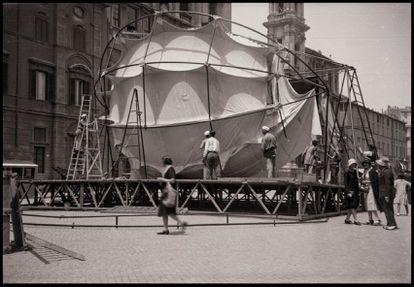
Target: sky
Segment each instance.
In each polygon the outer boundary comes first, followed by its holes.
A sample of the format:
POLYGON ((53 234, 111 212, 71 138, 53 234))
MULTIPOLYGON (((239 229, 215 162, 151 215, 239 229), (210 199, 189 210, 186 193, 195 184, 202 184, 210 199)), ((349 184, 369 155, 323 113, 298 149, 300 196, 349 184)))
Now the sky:
MULTIPOLYGON (((402 107, 411 106, 411 3, 304 3, 304 14, 305 22, 310 28, 306 33, 306 46, 316 51, 320 50, 325 56, 330 56, 333 60, 356 68, 366 106, 377 111, 385 110, 388 105, 402 107)), ((267 21, 268 11, 268 3, 232 3, 232 20, 252 28, 266 35, 268 30, 262 24, 267 21)), ((257 38, 254 33, 233 25, 233 32, 257 38)))

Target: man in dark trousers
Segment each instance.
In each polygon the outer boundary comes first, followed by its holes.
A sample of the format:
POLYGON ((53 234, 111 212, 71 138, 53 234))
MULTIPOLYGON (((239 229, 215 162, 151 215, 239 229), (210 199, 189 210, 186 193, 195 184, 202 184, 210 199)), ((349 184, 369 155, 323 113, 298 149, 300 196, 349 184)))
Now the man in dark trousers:
POLYGON ((394 176, 386 161, 382 158, 376 161, 378 168, 378 182, 379 198, 382 204, 383 209, 387 220, 387 226, 384 226, 384 229, 389 230, 393 230, 398 229, 396 221, 394 216, 393 203, 395 197, 394 182, 394 176))
POLYGON ((263 136, 261 144, 262 151, 264 156, 266 159, 266 163, 267 177, 270 178, 275 177, 275 173, 276 173, 275 169, 276 157, 276 147, 277 149, 276 139, 274 135, 270 133, 269 134, 270 128, 266 126, 263 126, 262 129, 263 136))

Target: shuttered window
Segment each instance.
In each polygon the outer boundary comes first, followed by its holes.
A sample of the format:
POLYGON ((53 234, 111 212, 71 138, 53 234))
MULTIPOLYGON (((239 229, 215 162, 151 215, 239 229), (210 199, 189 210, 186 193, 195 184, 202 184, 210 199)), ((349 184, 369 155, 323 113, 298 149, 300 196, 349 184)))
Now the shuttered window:
POLYGON ((73 48, 79 51, 85 52, 86 50, 86 32, 84 28, 82 26, 78 25, 73 28, 73 48))
POLYGON ((36 16, 35 19, 35 40, 43 42, 48 42, 49 26, 49 22, 43 17, 45 16, 36 16))
POLYGON ((72 105, 79 105, 81 104, 81 100, 82 94, 88 94, 90 93, 89 82, 86 80, 75 78, 71 78, 70 81, 70 91, 69 104, 72 105))
POLYGON ((55 97, 55 93, 54 89, 55 85, 55 80, 54 69, 50 67, 40 64, 36 63, 32 63, 30 73, 31 74, 30 79, 30 94, 31 98, 37 100, 54 102, 55 97))

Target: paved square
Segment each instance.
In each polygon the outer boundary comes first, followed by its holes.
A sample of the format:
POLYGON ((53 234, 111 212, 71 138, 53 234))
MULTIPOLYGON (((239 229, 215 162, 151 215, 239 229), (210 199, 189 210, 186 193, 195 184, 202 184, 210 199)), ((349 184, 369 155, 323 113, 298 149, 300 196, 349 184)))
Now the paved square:
MULTIPOLYGON (((411 283, 411 216, 396 216, 400 229, 393 231, 385 231, 382 227, 347 225, 343 224, 344 216, 330 218, 327 223, 313 223, 265 225, 189 226, 184 235, 176 231, 176 227, 171 227, 172 235, 162 236, 155 234, 162 229, 154 227, 134 228, 62 228, 25 226, 25 232, 86 256, 86 261, 70 260, 44 264, 31 253, 26 251, 3 255, 3 283, 411 283)), ((114 218, 46 218, 23 216, 24 222, 75 224, 114 224, 114 218)), ((155 216, 119 217, 119 225, 161 225, 161 219, 155 216)), ((180 216, 191 224, 212 223, 226 223, 226 217, 195 215, 180 216)), ((23 214, 70 215, 104 215, 98 212, 27 211, 23 214)), ((243 222, 263 222, 263 219, 243 218, 230 217, 230 223, 243 222)), ((359 212, 359 221, 365 222, 368 214, 359 212)), ((380 218, 385 222, 385 216, 381 213, 380 218)))

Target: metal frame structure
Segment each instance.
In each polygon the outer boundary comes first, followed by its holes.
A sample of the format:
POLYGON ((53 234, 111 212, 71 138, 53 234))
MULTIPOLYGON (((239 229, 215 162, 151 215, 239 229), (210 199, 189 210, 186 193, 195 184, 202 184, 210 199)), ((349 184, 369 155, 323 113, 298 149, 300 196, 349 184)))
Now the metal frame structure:
MULTIPOLYGON (((146 57, 156 23, 156 17, 162 17, 171 13, 176 15, 182 13, 199 15, 207 17, 211 19, 218 19, 222 21, 237 25, 254 32, 268 40, 269 44, 253 39, 248 39, 265 46, 277 48, 278 52, 276 55, 289 66, 296 74, 302 80, 322 89, 325 91, 329 99, 329 88, 319 75, 312 70, 306 63, 286 47, 274 40, 259 32, 244 25, 213 15, 199 12, 179 11, 169 11, 165 12, 155 12, 154 14, 143 16, 128 23, 117 32, 106 45, 100 62, 99 73, 99 78, 95 83, 94 88, 97 101, 101 103, 106 110, 105 117, 108 115, 108 107, 105 101, 106 97, 105 80, 106 75, 117 70, 133 66, 141 66, 143 69, 143 86, 145 94, 145 66, 156 62, 146 62, 146 57), (125 33, 124 30, 130 25, 149 17, 154 17, 152 22, 154 23, 151 31, 149 34, 149 39, 144 56, 144 60, 140 63, 114 68, 109 68, 109 61, 117 40, 120 35, 126 35, 130 36, 134 33, 125 33), (309 80, 303 77, 299 71, 295 67, 291 66, 289 62, 279 55, 283 51, 290 53, 306 66, 309 70, 321 83, 317 83, 309 80), (106 67, 103 67, 104 57, 107 57, 106 67), (103 102, 98 98, 98 94, 103 95, 103 102), (99 93, 96 91, 100 83, 101 92, 99 93)), ((208 61, 215 36, 217 26, 215 24, 210 44, 209 51, 206 62, 202 63, 184 62, 187 64, 197 64, 204 65, 206 69, 207 92, 208 100, 208 105, 210 104, 209 79, 209 66, 219 66, 250 70, 261 72, 269 76, 276 77, 284 76, 290 78, 288 75, 281 75, 267 71, 263 71, 228 65, 222 65, 210 63, 208 61)), ((104 151, 106 145, 108 152, 108 159, 112 157, 111 146, 108 130, 105 134, 104 147, 104 151)), ((213 123, 211 117, 209 107, 209 124, 212 129, 213 123)), ((144 129, 146 125, 145 101, 144 102, 144 129)), ((178 61, 174 62, 170 61, 166 62, 157 62, 158 63, 185 63, 178 61)), ((324 142, 327 143, 327 131, 326 129, 324 142)), ((325 144, 325 161, 327 152, 326 147, 329 145, 325 144)), ((142 36, 141 34, 136 36, 142 36)))
MULTIPOLYGON (((342 206, 344 191, 344 187, 340 185, 324 184, 313 182, 283 181, 275 179, 233 178, 222 178, 217 180, 177 180, 179 196, 177 204, 180 208, 189 207, 201 209, 207 208, 220 214, 227 213, 231 209, 255 209, 267 215, 289 214, 300 220, 344 213, 342 206)), ((21 195, 21 201, 25 200, 28 205, 38 205, 46 207, 60 205, 64 202, 70 202, 79 209, 91 208, 98 209, 107 206, 119 205, 126 206, 140 205, 156 207, 159 200, 158 181, 149 179, 131 180, 102 180, 53 180, 19 181, 18 189, 21 195)), ((109 69, 109 62, 118 36, 122 34, 124 29, 133 23, 148 17, 161 17, 165 14, 183 12, 181 11, 167 11, 141 17, 129 23, 119 30, 107 44, 100 62, 99 77, 94 86, 94 103, 100 103, 105 109, 105 120, 102 126, 100 135, 104 134, 103 157, 108 152, 107 159, 113 162, 109 129, 106 125, 108 112, 105 75, 117 69, 109 69), (102 67, 105 57, 107 57, 106 68, 102 67)), ((301 73, 286 60, 278 54, 279 58, 287 64, 297 76, 280 75, 266 71, 260 71, 274 77, 284 76, 290 79, 299 79, 321 89, 315 96, 326 93, 328 104, 331 98, 330 89, 320 75, 324 70, 315 71, 295 53, 259 32, 238 23, 209 14, 185 11, 185 12, 222 20, 240 26, 257 33, 267 39, 269 43, 252 40, 264 45, 274 47, 291 54, 309 70, 301 73), (305 74, 311 74, 317 81, 304 77, 305 74)), ((336 64, 338 68, 330 68, 329 70, 345 71, 339 96, 341 101, 342 91, 346 76, 351 78, 348 82, 348 101, 351 101, 351 92, 356 100, 358 92, 364 105, 355 69, 348 66, 328 60, 327 61, 336 64), (352 76, 348 71, 353 70, 352 76), (359 88, 359 92, 354 91, 359 88)), ((343 135, 344 123, 340 124, 338 120, 338 112, 339 102, 334 113, 334 125, 331 132, 328 125, 328 109, 326 112, 324 130, 324 159, 326 163, 331 141, 337 127, 340 139, 347 145, 343 135)), ((141 110, 136 96, 137 129, 147 128, 145 115, 141 125, 141 110)), ((143 86, 145 94, 145 67, 150 63, 145 62, 145 57, 143 63, 135 64, 143 67, 143 86)), ((205 65, 207 71, 206 80, 209 88, 208 67, 214 64, 204 63, 192 63, 205 65)), ((209 123, 211 128, 213 123, 209 113, 209 123)), ((215 27, 210 46, 214 42, 215 27)), ((228 67, 246 69, 242 67, 227 66, 228 67)), ((326 164, 323 174, 326 178, 326 164)), ((114 165, 108 163, 107 168, 114 165)), ((146 109, 144 100, 143 110, 146 109)))
MULTIPOLYGON (((249 211, 270 216, 282 215, 294 217, 299 220, 304 220, 342 214, 344 211, 342 207, 345 191, 343 185, 321 184, 313 182, 303 182, 291 180, 262 179, 246 178, 227 178, 215 180, 200 180, 178 179, 177 184, 178 195, 177 200, 177 209, 189 208, 199 210, 208 210, 214 213, 223 214, 230 212, 242 212, 249 211)), ((38 180, 34 181, 22 180, 18 182, 18 190, 21 204, 25 206, 48 207, 64 206, 64 202, 71 202, 75 209, 100 209, 117 205, 128 207, 137 205, 157 208, 161 195, 158 179, 143 179, 141 180, 38 180)))

